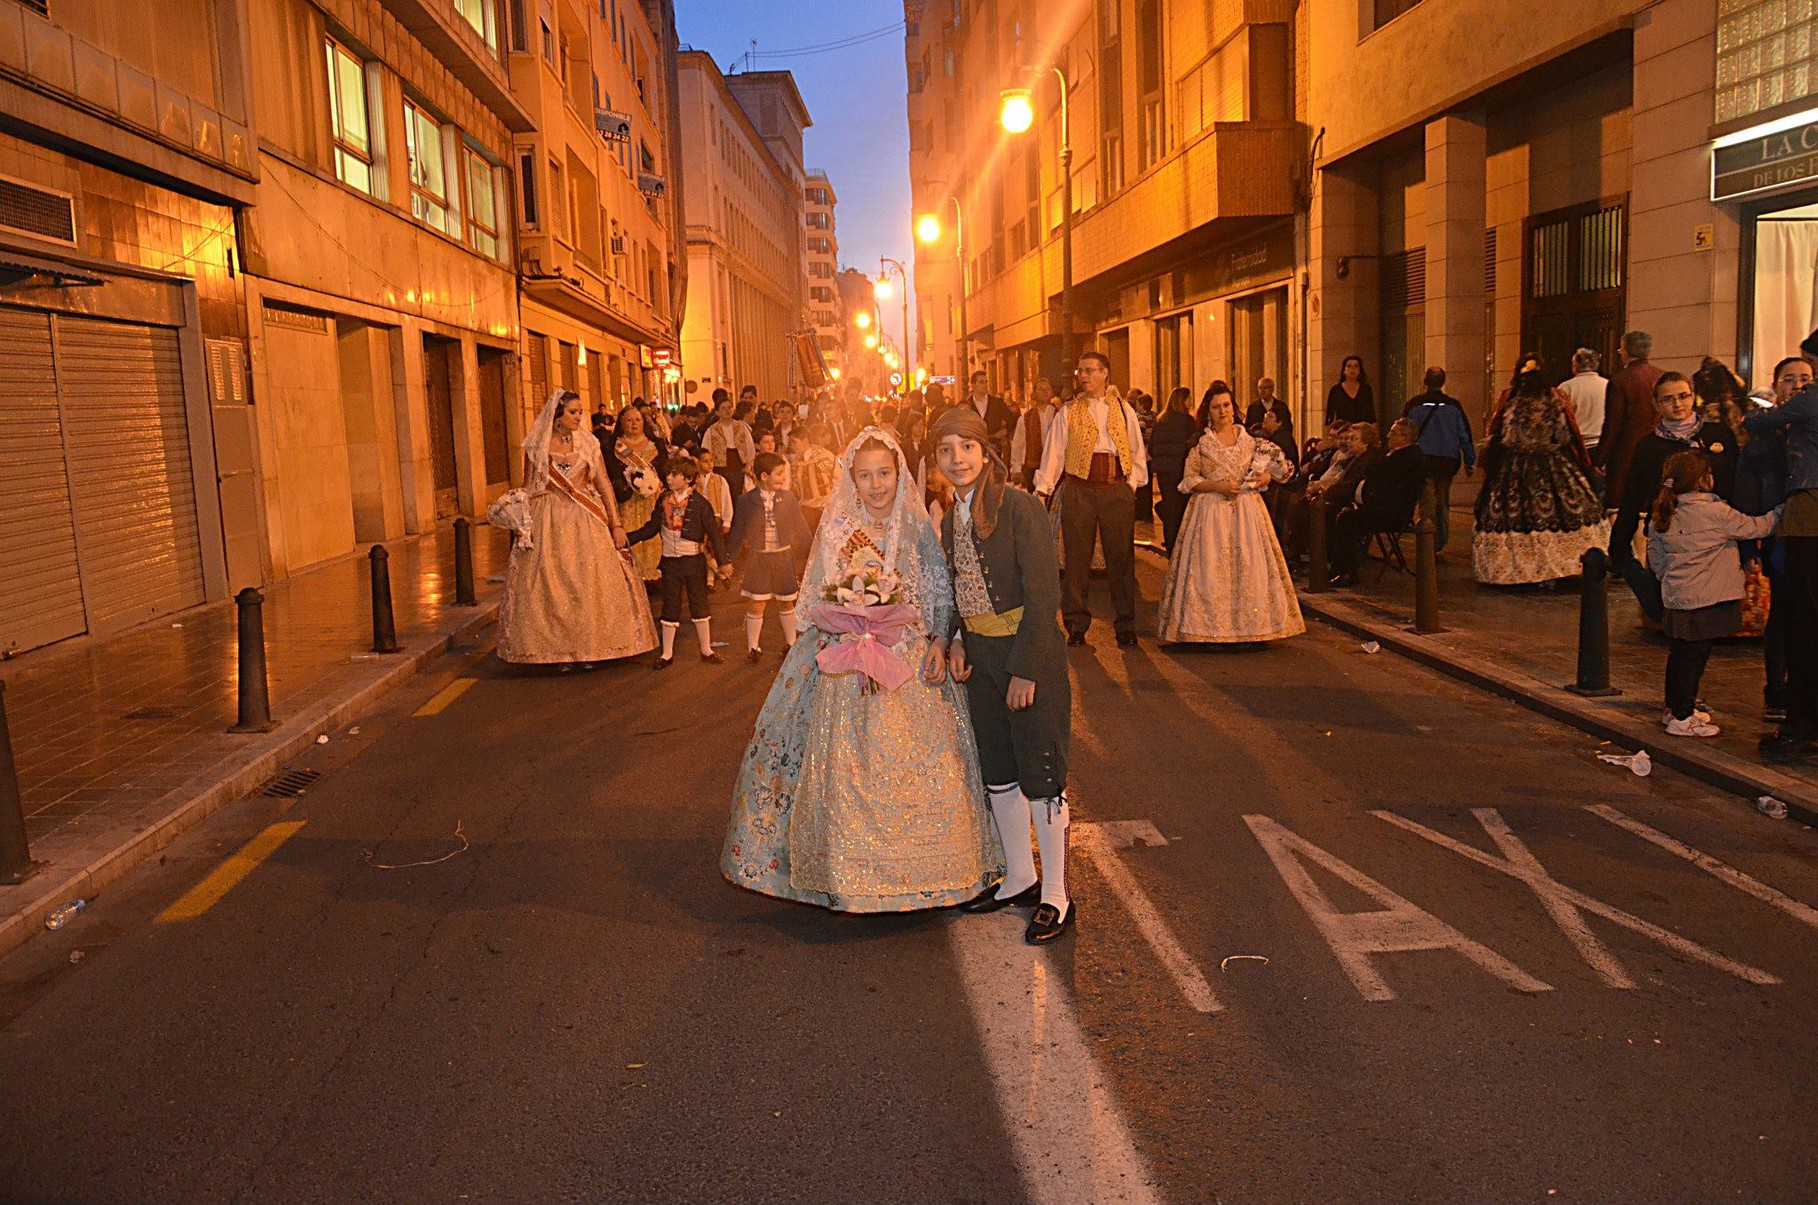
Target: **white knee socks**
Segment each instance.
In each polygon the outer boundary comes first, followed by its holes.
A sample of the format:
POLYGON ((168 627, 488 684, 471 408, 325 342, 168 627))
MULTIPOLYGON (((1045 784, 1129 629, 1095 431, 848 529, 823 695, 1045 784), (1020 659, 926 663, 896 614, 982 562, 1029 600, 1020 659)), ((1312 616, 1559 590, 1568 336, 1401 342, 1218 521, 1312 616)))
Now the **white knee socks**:
POLYGON ((673 658, 675 637, 679 629, 679 623, 667 621, 662 621, 660 625, 661 645, 661 656, 663 660, 669 660, 673 658))
POLYGON ((1032 810, 1036 839, 1040 854, 1042 880, 1041 903, 1051 904, 1064 913, 1068 904, 1066 880, 1067 834, 1070 810, 1065 792, 1053 799, 1028 802, 1023 806, 1032 810))
POLYGON ((701 655, 704 657, 712 654, 712 644, 710 628, 710 619, 703 618, 692 620, 697 636, 701 655))
POLYGON ((1036 881, 1037 874, 1033 851, 1030 844, 1031 804, 1017 784, 1006 786, 987 786, 993 820, 1005 853, 1006 869, 1005 877, 996 894, 998 898, 1007 898, 1027 889, 1036 881))
POLYGON ((744 623, 749 651, 758 651, 760 647, 760 640, 763 623, 763 618, 762 614, 755 616, 747 614, 744 619, 744 623))
POLYGON ((797 616, 795 604, 791 603, 787 609, 779 611, 779 618, 786 646, 792 648, 795 642, 797 633, 797 616))

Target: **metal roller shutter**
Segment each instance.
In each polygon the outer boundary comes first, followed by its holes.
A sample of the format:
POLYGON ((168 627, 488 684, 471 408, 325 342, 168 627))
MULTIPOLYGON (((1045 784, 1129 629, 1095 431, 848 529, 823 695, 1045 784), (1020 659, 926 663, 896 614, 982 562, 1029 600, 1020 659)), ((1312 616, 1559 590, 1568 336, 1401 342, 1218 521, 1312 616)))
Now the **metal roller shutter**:
POLYGON ((86 628, 73 514, 59 413, 49 315, 38 312, 0 308, 0 649, 29 649, 82 633, 86 628))
POLYGON ((82 581, 91 632, 108 632, 205 601, 187 413, 176 332, 168 329, 61 316, 55 320, 55 340, 82 581))

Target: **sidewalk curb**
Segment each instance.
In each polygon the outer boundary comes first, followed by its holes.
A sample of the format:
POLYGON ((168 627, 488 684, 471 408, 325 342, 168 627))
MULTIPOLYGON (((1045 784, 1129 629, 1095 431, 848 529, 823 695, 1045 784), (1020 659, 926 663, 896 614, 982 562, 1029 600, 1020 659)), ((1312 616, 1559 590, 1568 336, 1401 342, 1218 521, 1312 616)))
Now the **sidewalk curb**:
POLYGON ((1375 642, 1424 666, 1514 702, 1547 717, 1632 750, 1646 748, 1651 760, 1748 800, 1752 811, 1755 798, 1770 794, 1786 803, 1790 819, 1818 828, 1818 789, 1766 766, 1695 745, 1673 745, 1661 739, 1660 733, 1556 686, 1506 670, 1490 662, 1435 645, 1403 627, 1361 613, 1349 605, 1326 597, 1299 598, 1303 611, 1338 629, 1375 642))
POLYGON ((76 897, 90 898, 150 859, 186 831, 229 804, 245 797, 286 763, 313 746, 318 736, 343 726, 367 713, 379 699, 400 687, 458 643, 470 639, 497 620, 500 599, 481 604, 464 623, 394 657, 384 674, 344 698, 319 705, 313 712, 284 720, 275 731, 247 747, 245 760, 202 788, 181 787, 149 807, 170 806, 169 812, 116 847, 50 887, 42 889, 18 911, 0 919, 0 958, 14 951, 41 930, 45 917, 63 902, 76 897))

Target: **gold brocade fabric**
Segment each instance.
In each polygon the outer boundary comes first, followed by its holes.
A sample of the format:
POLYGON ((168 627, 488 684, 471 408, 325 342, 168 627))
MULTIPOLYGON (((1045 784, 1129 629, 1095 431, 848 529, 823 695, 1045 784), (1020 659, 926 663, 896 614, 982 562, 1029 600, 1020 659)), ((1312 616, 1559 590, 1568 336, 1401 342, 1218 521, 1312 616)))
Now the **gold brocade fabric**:
POLYGON ((575 502, 553 491, 531 497, 531 548, 512 548, 500 614, 498 653, 502 660, 515 663, 560 663, 606 661, 635 655, 655 649, 657 638, 644 586, 614 546, 609 529, 575 502))
MULTIPOLYGON (((1068 432, 1065 460, 1065 473, 1083 480, 1089 477, 1093 455, 1099 439, 1098 425, 1092 414, 1090 401, 1079 399, 1069 404, 1065 410, 1068 432)), ((1107 396, 1107 414, 1105 428, 1111 439, 1118 461, 1117 468, 1120 473, 1129 474, 1133 462, 1127 422, 1121 402, 1107 396)))

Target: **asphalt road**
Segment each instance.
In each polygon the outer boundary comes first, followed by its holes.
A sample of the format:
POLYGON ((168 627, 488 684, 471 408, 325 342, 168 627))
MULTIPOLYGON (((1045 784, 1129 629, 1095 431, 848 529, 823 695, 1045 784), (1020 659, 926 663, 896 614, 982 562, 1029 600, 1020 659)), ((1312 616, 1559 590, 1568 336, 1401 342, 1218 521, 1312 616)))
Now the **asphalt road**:
POLYGON ((1074 656, 1077 934, 1050 950, 1027 950, 1010 917, 844 917, 739 893, 716 871, 732 776, 775 666, 617 666, 574 675, 518 671, 473 648, 307 763, 324 776, 297 801, 249 799, 178 841, 163 860, 0 965, 0 1198, 10 1201, 1245 1202, 1788 1202, 1818 1200, 1817 1099, 1818 837, 1664 770, 1644 780, 1594 760, 1594 741, 1324 630, 1259 653, 1120 651, 1102 625, 1074 656), (192 919, 156 919, 270 826, 302 826, 192 919))

